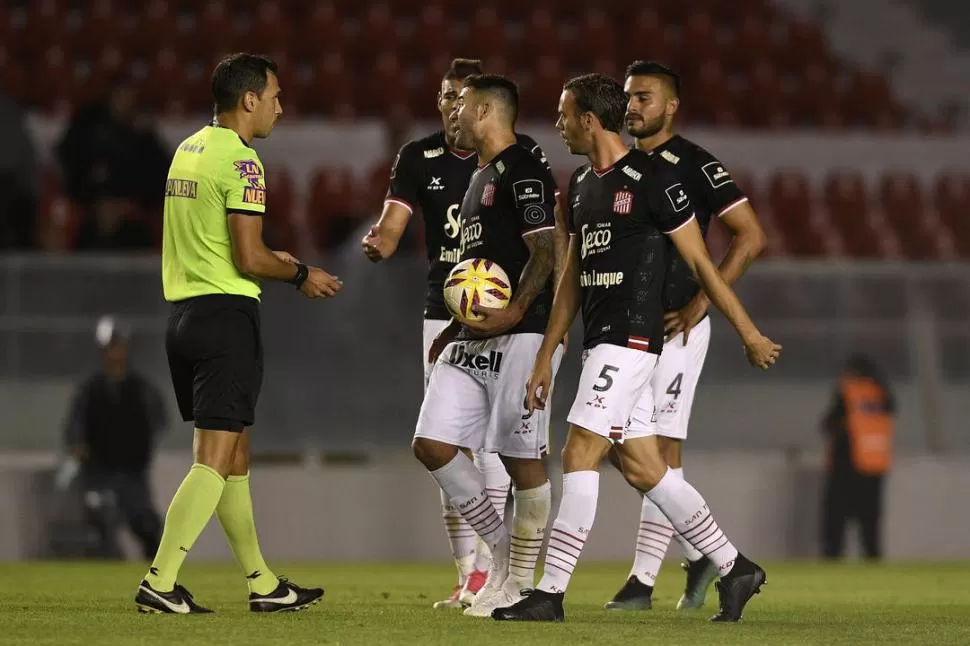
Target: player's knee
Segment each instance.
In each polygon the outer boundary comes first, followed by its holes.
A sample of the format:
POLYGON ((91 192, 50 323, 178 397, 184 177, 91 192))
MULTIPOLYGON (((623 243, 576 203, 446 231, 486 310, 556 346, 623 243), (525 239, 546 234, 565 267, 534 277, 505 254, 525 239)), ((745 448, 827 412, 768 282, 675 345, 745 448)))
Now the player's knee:
POLYGON ((446 465, 457 455, 458 451, 457 447, 452 446, 436 441, 425 438, 417 437, 412 441, 412 450, 415 456, 427 469, 432 471, 440 468, 446 465))
POLYGON ((629 461, 623 465, 622 470, 624 477, 629 484, 636 489, 642 492, 647 492, 654 488, 660 481, 663 477, 666 470, 666 465, 659 462, 651 462, 633 463, 629 461))

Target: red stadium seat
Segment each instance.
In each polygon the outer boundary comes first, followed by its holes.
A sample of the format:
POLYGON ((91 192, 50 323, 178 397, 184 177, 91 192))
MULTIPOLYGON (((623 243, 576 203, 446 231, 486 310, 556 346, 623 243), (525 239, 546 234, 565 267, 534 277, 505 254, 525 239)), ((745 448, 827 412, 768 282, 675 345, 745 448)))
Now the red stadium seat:
POLYGON ((292 45, 293 53, 298 57, 316 59, 325 52, 342 52, 345 39, 342 19, 333 2, 320 2, 315 4, 294 27, 292 45))
POLYGON ((93 58, 97 56, 107 43, 113 43, 116 48, 122 52, 127 52, 131 44, 132 32, 127 22, 118 18, 122 8, 117 0, 95 0, 90 5, 75 33, 72 42, 72 49, 79 54, 93 58))
POLYGON ((2 45, 0 45, 0 85, 5 93, 11 97, 14 101, 21 102, 26 101, 26 79, 27 75, 23 65, 13 57, 12 52, 2 45))
POLYGON ((962 256, 970 258, 970 175, 960 171, 949 171, 940 174, 935 181, 933 202, 940 219, 949 229, 956 247, 962 256))
POLYGON ((852 77, 851 85, 843 97, 844 110, 847 114, 849 125, 864 126, 874 124, 876 114, 882 112, 885 108, 894 106, 887 79, 882 75, 858 71, 852 77))
POLYGON ((21 50, 31 56, 40 56, 44 50, 53 46, 67 47, 70 42, 70 29, 68 21, 68 7, 66 3, 55 0, 33 0, 27 3, 25 18, 25 32, 19 42, 21 50))
POLYGON ((554 123, 557 112, 558 100, 566 74, 562 66, 561 59, 553 56, 545 55, 538 59, 531 82, 520 88, 520 111, 525 116, 549 124, 554 123))
POLYGON ((317 248, 326 249, 336 242, 335 238, 348 220, 352 218, 352 212, 354 204, 355 183, 351 172, 346 168, 334 169, 322 168, 317 171, 311 181, 310 198, 308 208, 308 221, 317 248))
POLYGON ((489 53, 495 52, 494 44, 484 52, 464 53, 464 43, 455 43, 453 25, 448 13, 439 4, 428 4, 422 8, 416 24, 413 36, 408 45, 407 52, 409 59, 413 61, 425 62, 439 56, 454 57, 487 58, 489 53))
POLYGON ((662 19, 656 10, 646 7, 623 22, 619 29, 622 37, 617 38, 614 32, 615 27, 611 25, 599 35, 601 43, 612 42, 611 48, 616 47, 624 65, 636 60, 657 60, 673 65, 672 52, 668 50, 665 39, 665 33, 662 19))
MULTIPOLYGON (((514 43, 513 49, 521 60, 535 61, 544 56, 559 56, 561 51, 560 42, 560 30, 553 12, 551 8, 540 6, 533 9, 528 17, 522 30, 520 38, 514 43)), ((587 46, 582 50, 588 52, 587 46)))
POLYGON ((385 2, 376 2, 367 6, 367 10, 362 18, 356 35, 346 46, 356 62, 373 62, 374 52, 395 51, 398 47, 399 38, 397 24, 389 4, 385 2))
POLYGON ((781 41, 785 45, 777 50, 775 60, 786 73, 797 74, 807 61, 814 61, 822 63, 831 68, 831 56, 826 44, 824 34, 818 24, 791 20, 786 26, 786 32, 781 41))
POLYGON ((732 39, 725 44, 720 51, 718 57, 723 60, 726 67, 732 72, 745 72, 759 58, 773 58, 775 47, 770 28, 764 18, 755 13, 745 13, 739 26, 734 32, 732 39))
POLYGON ((851 255, 861 257, 877 257, 882 256, 884 245, 880 239, 880 234, 870 223, 871 204, 869 195, 861 174, 855 171, 832 172, 826 180, 824 191, 824 202, 832 223, 842 234, 847 250, 851 255))
POLYGON ((508 52, 509 44, 506 36, 504 22, 500 18, 494 7, 486 5, 477 7, 468 29, 468 33, 459 44, 455 55, 470 58, 489 59, 488 64, 491 68, 491 52, 508 52))
POLYGON ((407 97, 407 91, 406 80, 404 76, 396 54, 392 51, 384 51, 376 55, 373 70, 356 89, 357 100, 356 106, 360 114, 367 116, 385 115, 390 101, 397 97, 407 97))
POLYGON ((783 169, 776 172, 769 181, 767 202, 771 212, 771 219, 777 223, 784 234, 788 249, 796 256, 811 256, 823 253, 823 246, 821 236, 816 228, 812 196, 808 181, 800 171, 783 169))
POLYGON ((264 220, 265 233, 267 243, 271 248, 289 250, 296 253, 297 247, 297 230, 295 224, 295 211, 294 190, 292 176, 285 167, 275 167, 271 166, 266 168, 267 204, 267 216, 264 220))
POLYGON ((251 27, 246 35, 247 40, 252 51, 263 53, 273 52, 288 49, 292 40, 292 32, 289 18, 277 2, 260 2, 251 23, 251 27))
POLYGON ((928 213, 921 186, 914 173, 890 172, 882 177, 879 189, 880 205, 889 225, 896 231, 904 255, 911 259, 931 259, 938 254, 935 229, 928 220, 928 213))
POLYGON ((778 113, 784 111, 786 101, 775 65, 769 59, 760 59, 755 64, 748 77, 748 82, 745 88, 737 96, 735 106, 742 119, 743 125, 750 127, 761 127, 768 126, 778 113))
MULTIPOLYGON (((577 26, 574 39, 569 43, 564 55, 567 63, 570 67, 581 68, 589 62, 589 58, 594 57, 599 60, 610 60, 615 67, 618 54, 626 56, 627 52, 618 51, 618 41, 615 25, 611 23, 610 18, 602 9, 594 8, 586 11, 582 14, 577 26)), ((618 67, 611 72, 616 76, 620 71, 618 67)))
MULTIPOLYGON (((180 42, 177 13, 170 0, 151 0, 139 15, 139 19, 135 27, 130 45, 131 51, 128 53, 149 58, 162 47, 171 47, 173 43, 180 42)), ((203 38, 202 44, 206 43, 203 38)))
POLYGON ((74 73, 70 53, 59 47, 52 47, 44 52, 34 61, 29 76, 30 81, 25 92, 27 101, 30 106, 45 109, 51 109, 57 100, 61 100, 67 96, 74 85, 74 73))
POLYGON ((684 70, 696 69, 704 61, 719 56, 721 47, 718 34, 711 15, 701 11, 692 11, 688 17, 681 40, 686 46, 682 48, 682 53, 679 64, 684 70))

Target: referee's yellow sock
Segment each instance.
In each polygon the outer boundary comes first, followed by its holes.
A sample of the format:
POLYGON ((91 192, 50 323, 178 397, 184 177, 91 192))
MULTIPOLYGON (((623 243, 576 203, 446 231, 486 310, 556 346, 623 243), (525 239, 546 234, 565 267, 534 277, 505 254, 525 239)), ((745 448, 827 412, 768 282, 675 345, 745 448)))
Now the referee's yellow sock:
POLYGON ((170 503, 159 548, 146 579, 153 589, 164 592, 172 591, 181 567, 189 551, 211 517, 222 496, 226 483, 222 476, 210 467, 198 463, 193 465, 170 503))
POLYGON ((275 590, 279 583, 278 579, 265 563, 259 547, 255 526, 248 474, 242 476, 232 475, 228 477, 225 489, 216 509, 217 515, 236 558, 243 570, 251 593, 266 595, 275 590))

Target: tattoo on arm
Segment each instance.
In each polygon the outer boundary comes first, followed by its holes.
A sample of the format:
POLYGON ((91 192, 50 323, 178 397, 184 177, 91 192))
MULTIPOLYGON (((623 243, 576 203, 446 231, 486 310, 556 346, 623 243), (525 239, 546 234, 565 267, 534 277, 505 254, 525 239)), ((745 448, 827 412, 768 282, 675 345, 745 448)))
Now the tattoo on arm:
POLYGON ((556 263, 555 245, 555 234, 553 230, 545 230, 523 237, 524 241, 530 252, 530 257, 522 273, 513 301, 521 306, 526 309, 546 286, 556 263))

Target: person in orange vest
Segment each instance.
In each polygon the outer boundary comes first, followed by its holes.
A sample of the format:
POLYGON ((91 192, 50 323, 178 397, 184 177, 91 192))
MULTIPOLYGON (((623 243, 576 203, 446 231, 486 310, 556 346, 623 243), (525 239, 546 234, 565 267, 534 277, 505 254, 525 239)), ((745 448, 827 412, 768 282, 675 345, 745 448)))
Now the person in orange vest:
POLYGON ((880 371, 871 359, 862 355, 855 355, 847 361, 839 380, 833 404, 823 421, 823 430, 828 440, 828 473, 824 494, 822 528, 823 553, 826 558, 839 558, 843 555, 845 528, 850 519, 856 519, 861 527, 863 548, 866 558, 876 561, 882 554, 880 531, 883 484, 892 462, 895 399, 880 371))

